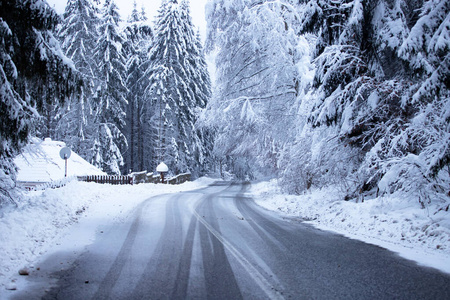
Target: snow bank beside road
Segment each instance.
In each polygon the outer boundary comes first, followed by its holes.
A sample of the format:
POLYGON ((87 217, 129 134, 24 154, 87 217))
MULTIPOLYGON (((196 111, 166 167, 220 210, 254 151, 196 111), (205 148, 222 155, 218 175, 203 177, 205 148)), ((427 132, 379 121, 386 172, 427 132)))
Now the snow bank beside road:
POLYGON ((346 236, 383 247, 398 253, 404 257, 415 261, 420 264, 436 268, 450 274, 450 213, 443 211, 433 214, 437 209, 421 209, 418 204, 412 203, 406 199, 392 197, 386 198, 367 199, 362 203, 339 200, 337 191, 333 188, 318 190, 300 196, 288 195, 283 195, 278 186, 276 180, 254 184, 249 191, 259 205, 267 209, 272 210, 291 217, 297 217, 321 229, 337 232, 346 236))
POLYGON ((26 267, 32 267, 34 262, 41 256, 60 243, 60 239, 64 237, 75 226, 80 226, 87 230, 77 230, 83 234, 75 239, 72 245, 65 245, 70 248, 77 247, 81 249, 92 242, 95 237, 96 229, 99 224, 107 223, 111 219, 118 221, 125 219, 131 210, 148 198, 160 194, 191 190, 205 186, 215 180, 203 178, 193 182, 189 182, 179 185, 144 184, 134 185, 105 185, 74 181, 59 189, 50 189, 43 191, 32 191, 25 194, 25 200, 20 203, 18 208, 11 209, 0 213, 0 295, 6 288, 15 289, 14 279, 18 276, 19 269, 26 267))

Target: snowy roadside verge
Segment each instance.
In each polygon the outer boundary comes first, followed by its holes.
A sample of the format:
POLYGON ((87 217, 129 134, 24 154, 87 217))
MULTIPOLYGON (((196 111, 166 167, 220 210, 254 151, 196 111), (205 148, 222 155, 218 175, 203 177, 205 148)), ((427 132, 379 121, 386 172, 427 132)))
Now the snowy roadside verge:
POLYGON ((248 192, 255 200, 257 204, 269 210, 276 211, 282 215, 299 219, 320 229, 335 232, 348 237, 386 248, 405 258, 415 261, 421 265, 435 268, 450 274, 450 213, 443 211, 434 214, 434 208, 426 209, 420 209, 419 204, 413 203, 407 199, 395 197, 381 197, 373 199, 367 199, 362 203, 339 200, 337 190, 332 188, 316 190, 303 195, 286 195, 281 192, 276 180, 253 184, 248 192))
POLYGON ((0 263, 0 291, 7 289, 15 289, 14 278, 18 277, 18 271, 22 268, 30 268, 40 257, 60 244, 62 239, 77 226, 77 232, 81 233, 72 243, 71 247, 77 247, 81 250, 94 240, 97 226, 109 220, 119 221, 124 220, 135 207, 150 197, 162 194, 192 190, 206 186, 216 179, 202 178, 193 182, 189 182, 179 185, 144 184, 134 185, 105 185, 74 181, 59 189, 50 189, 42 191, 27 192, 24 196, 24 200, 16 208, 1 212, 0 219, 0 263))

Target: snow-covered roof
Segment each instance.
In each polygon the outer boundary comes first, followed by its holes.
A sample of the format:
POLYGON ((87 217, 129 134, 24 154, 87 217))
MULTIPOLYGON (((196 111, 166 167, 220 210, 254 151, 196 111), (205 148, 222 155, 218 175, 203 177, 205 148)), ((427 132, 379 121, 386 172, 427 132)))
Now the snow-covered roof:
MULTIPOLYGON (((29 144, 24 148, 22 154, 19 155, 13 160, 18 168, 17 181, 22 182, 48 182, 64 178, 65 174, 65 162, 59 155, 60 150, 66 146, 64 142, 53 141, 49 139, 42 140, 34 137, 29 144)), ((102 175, 106 175, 106 174, 86 161, 77 154, 72 151, 70 157, 67 161, 68 166, 67 171, 67 176, 102 175)))

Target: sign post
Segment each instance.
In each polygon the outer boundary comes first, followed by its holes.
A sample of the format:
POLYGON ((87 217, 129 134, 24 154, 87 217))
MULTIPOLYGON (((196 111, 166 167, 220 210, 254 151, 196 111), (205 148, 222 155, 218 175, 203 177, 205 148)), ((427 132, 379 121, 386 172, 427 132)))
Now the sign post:
POLYGON ((65 177, 67 177, 67 161, 69 157, 70 159, 71 152, 70 148, 66 147, 65 147, 60 150, 60 157, 65 160, 65 177))

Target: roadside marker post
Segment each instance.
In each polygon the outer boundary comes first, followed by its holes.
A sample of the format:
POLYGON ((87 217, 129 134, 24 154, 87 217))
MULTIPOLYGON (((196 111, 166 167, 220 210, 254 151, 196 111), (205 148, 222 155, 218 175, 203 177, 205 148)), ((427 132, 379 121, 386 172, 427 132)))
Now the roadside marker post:
POLYGON ((65 177, 67 177, 67 163, 68 157, 69 159, 71 155, 71 151, 70 148, 66 147, 65 147, 60 150, 60 157, 65 160, 65 177))

